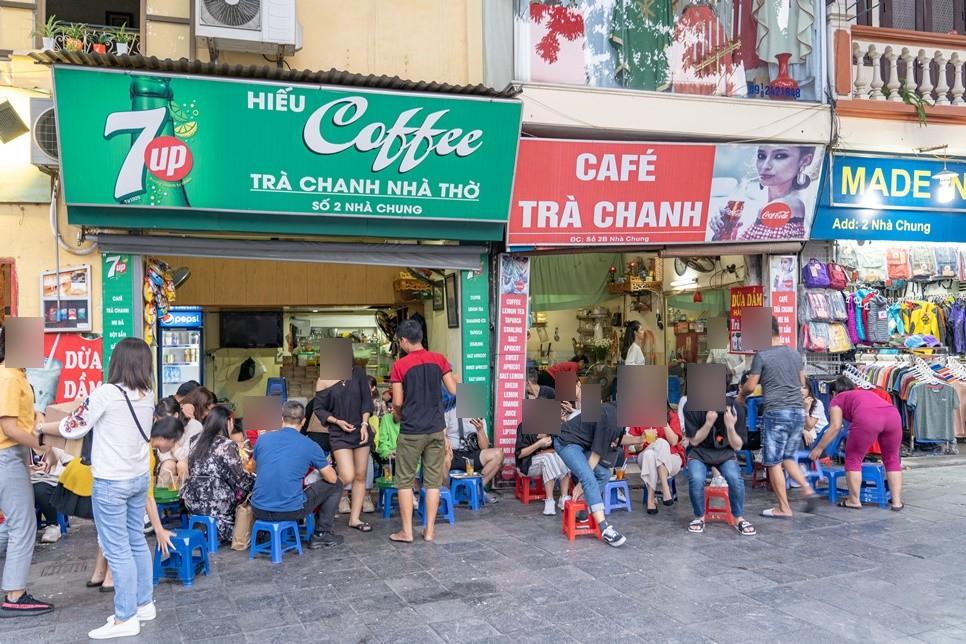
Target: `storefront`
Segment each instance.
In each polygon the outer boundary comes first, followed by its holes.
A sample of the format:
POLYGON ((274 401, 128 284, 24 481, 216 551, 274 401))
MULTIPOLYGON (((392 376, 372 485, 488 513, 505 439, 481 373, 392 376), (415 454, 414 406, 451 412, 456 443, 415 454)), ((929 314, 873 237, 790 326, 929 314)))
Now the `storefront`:
POLYGON ((824 383, 844 370, 858 381, 884 390, 901 410, 912 448, 955 454, 957 439, 964 437, 962 407, 957 403, 966 403, 966 372, 960 364, 966 349, 961 283, 966 279, 966 227, 961 223, 966 210, 966 164, 940 159, 849 154, 832 156, 828 165, 828 179, 812 231, 812 240, 828 240, 824 246, 814 245, 817 257, 803 267, 800 315, 803 348, 821 394, 827 395, 824 383))
POLYGON ((170 73, 161 62, 140 59, 141 70, 106 69, 67 64, 54 65, 54 79, 64 192, 70 221, 97 239, 103 259, 105 368, 113 345, 122 337, 134 335, 167 347, 157 353, 162 387, 198 373, 218 396, 241 404, 245 395, 266 395, 268 378, 284 376, 290 397, 312 396, 321 338, 352 337, 356 361, 375 377, 386 380, 392 360, 391 337, 398 321, 420 315, 425 323, 429 348, 445 353, 468 382, 489 383, 492 244, 504 238, 520 122, 520 105, 506 94, 480 87, 468 88, 348 75, 233 68, 227 79, 217 66, 192 64, 192 75, 170 73), (256 377, 239 381, 241 364, 250 359, 256 363, 256 377), (80 95, 97 96, 97 101, 77 102, 80 95), (99 171, 89 172, 94 158, 99 171))
MULTIPOLYGON (((740 342, 740 312, 743 307, 790 301, 794 308, 795 283, 787 287, 781 279, 772 288, 769 255, 792 257, 791 269, 779 260, 775 265, 797 276, 797 257, 812 222, 823 155, 821 146, 634 143, 524 138, 521 143, 507 238, 510 255, 504 258, 499 319, 501 360, 497 400, 519 398, 527 363, 540 369, 584 353, 590 361, 585 378, 602 384, 604 396, 610 395, 621 353, 621 342, 628 323, 640 322, 644 335, 642 350, 647 364, 669 367, 669 398, 676 402, 685 363, 707 361, 712 353, 707 342, 708 318, 731 317, 731 346, 710 359, 743 364, 740 342), (531 322, 527 334, 521 336, 517 319, 531 322)), ((499 446, 510 447, 519 421, 519 406, 507 406, 495 423, 499 446)), ((786 335, 794 342, 793 312, 786 335)))

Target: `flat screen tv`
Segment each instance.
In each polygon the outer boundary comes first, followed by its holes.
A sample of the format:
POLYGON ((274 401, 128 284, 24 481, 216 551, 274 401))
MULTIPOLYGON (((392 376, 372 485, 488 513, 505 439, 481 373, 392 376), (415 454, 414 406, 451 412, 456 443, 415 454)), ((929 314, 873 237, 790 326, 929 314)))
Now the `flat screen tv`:
POLYGON ((246 312, 230 311, 222 311, 220 315, 220 346, 224 348, 274 348, 281 347, 283 343, 283 314, 279 311, 250 311, 246 312))

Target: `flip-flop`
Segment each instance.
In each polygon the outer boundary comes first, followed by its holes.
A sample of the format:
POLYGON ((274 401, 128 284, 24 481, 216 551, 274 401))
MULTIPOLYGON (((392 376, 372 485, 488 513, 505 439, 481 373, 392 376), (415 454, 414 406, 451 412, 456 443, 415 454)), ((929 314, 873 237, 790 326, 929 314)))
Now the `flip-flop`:
POLYGON ((347 524, 349 528, 355 529, 364 532, 368 532, 372 531, 371 525, 365 522, 361 522, 353 525, 351 524, 347 524))
POLYGON ((769 518, 786 519, 791 519, 792 517, 787 515, 783 515, 775 514, 775 508, 770 508, 761 512, 761 516, 769 518))
POLYGON ((803 499, 805 503, 805 513, 813 513, 817 508, 820 494, 814 493, 813 494, 805 497, 803 499))
POLYGON ((704 533, 705 523, 702 519, 694 519, 689 525, 687 530, 691 533, 704 533))
POLYGON ((98 588, 103 586, 103 580, 99 582, 92 582, 90 581, 86 583, 86 587, 89 588, 98 588))
POLYGON ((839 501, 837 504, 838 507, 856 510, 861 510, 863 506, 856 506, 848 505, 846 501, 842 500, 844 501, 839 501))
POLYGON ((735 527, 738 533, 743 536, 753 536, 757 534, 756 530, 750 522, 746 521, 741 521, 737 523, 736 522, 735 527), (746 531, 746 528, 750 528, 750 531, 746 531))
POLYGON ((898 512, 904 509, 904 504, 902 505, 896 506, 890 505, 890 509, 895 512, 898 512))
POLYGON ((399 543, 406 543, 410 544, 413 543, 414 539, 407 540, 405 539, 399 539, 394 537, 394 535, 390 535, 389 537, 390 541, 396 542, 399 543))

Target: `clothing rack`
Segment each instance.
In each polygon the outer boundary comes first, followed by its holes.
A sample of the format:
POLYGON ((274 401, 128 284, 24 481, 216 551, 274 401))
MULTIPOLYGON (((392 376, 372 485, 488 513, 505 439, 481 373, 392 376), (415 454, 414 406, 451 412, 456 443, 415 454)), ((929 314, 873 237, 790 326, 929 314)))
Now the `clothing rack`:
POLYGON ((843 375, 859 388, 869 390, 874 389, 874 387, 862 373, 853 365, 847 365, 843 370, 843 375))

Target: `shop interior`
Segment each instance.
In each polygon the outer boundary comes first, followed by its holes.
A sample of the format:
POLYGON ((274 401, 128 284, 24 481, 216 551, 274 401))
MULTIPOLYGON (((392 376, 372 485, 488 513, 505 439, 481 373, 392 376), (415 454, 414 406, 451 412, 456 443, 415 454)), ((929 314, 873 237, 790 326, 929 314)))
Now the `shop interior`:
POLYGON ((355 363, 378 381, 380 388, 387 388, 395 351, 391 339, 400 320, 422 317, 428 348, 446 354, 457 369, 461 368, 460 329, 449 326, 454 301, 447 297, 445 276, 453 271, 377 266, 234 260, 187 257, 161 257, 167 266, 187 269, 191 273, 178 288, 171 315, 180 320, 180 307, 201 308, 203 327, 158 329, 159 378, 163 384, 182 382, 201 372, 203 385, 212 390, 219 399, 232 401, 241 417, 245 396, 267 396, 271 379, 284 378, 288 398, 308 400, 314 394, 319 365, 319 347, 323 338, 351 338, 355 363), (255 363, 254 377, 239 380, 243 365, 250 359, 255 363))
POLYGON ((730 302, 729 288, 744 284, 747 271, 745 256, 737 255, 674 258, 660 257, 657 253, 618 252, 606 253, 533 256, 531 260, 531 326, 528 338, 528 363, 539 371, 580 354, 588 356, 591 365, 584 374, 589 380, 602 383, 603 393, 607 395, 616 375, 621 340, 626 324, 634 320, 641 322, 645 335, 642 348, 647 364, 668 365, 670 375, 683 376, 685 363, 706 361, 708 356, 705 324, 706 318, 727 316, 730 302))

